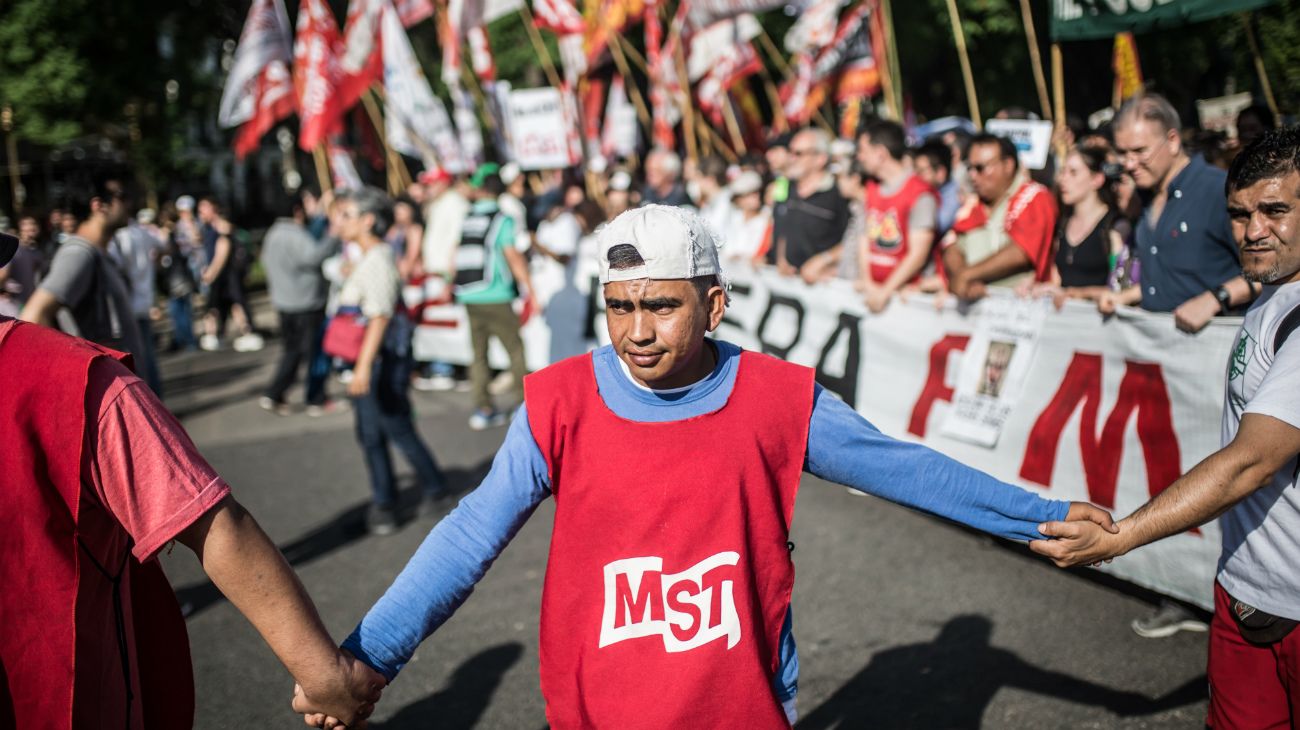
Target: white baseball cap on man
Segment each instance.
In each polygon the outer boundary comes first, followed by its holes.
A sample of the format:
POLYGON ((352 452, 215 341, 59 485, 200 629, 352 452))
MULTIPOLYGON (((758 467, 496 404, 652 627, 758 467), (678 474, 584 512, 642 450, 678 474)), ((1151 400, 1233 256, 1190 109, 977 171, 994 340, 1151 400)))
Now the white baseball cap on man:
POLYGON ((621 214, 602 229, 598 239, 599 272, 601 284, 642 279, 662 280, 689 279, 701 276, 716 275, 726 288, 719 256, 719 238, 698 214, 683 208, 660 205, 647 205, 621 214))

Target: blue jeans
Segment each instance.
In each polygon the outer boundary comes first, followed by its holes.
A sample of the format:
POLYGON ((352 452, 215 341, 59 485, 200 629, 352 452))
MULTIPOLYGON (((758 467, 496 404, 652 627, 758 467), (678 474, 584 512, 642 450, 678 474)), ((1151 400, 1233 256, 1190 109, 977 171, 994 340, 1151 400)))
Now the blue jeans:
POLYGON ((157 396, 161 398, 163 394, 161 376, 158 364, 153 333, 150 320, 147 316, 136 319, 142 348, 140 355, 140 361, 136 363, 137 370, 140 376, 157 396))
POLYGON ((387 351, 381 353, 373 368, 369 393, 354 400, 356 435, 364 453, 375 505, 384 508, 396 507, 397 492, 388 445, 390 441, 398 447, 416 472, 418 483, 424 496, 435 496, 445 488, 444 478, 431 452, 421 438, 414 424, 408 390, 413 363, 409 355, 403 356, 387 351))
POLYGON ((168 304, 169 314, 173 323, 173 340, 178 347, 191 351, 197 349, 197 342, 194 335, 193 312, 193 305, 189 296, 170 298, 168 304))

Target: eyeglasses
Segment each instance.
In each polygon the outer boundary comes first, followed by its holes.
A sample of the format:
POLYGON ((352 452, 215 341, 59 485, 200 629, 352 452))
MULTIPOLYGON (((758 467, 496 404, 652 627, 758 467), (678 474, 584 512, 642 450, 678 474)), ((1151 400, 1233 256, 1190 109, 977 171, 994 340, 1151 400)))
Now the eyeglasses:
POLYGON ((810 156, 811 155, 816 154, 816 150, 808 149, 791 149, 790 154, 796 157, 810 156))
POLYGON ((967 165, 969 171, 974 174, 981 175, 987 170, 991 168, 994 164, 1002 162, 1002 159, 982 163, 971 163, 967 165))

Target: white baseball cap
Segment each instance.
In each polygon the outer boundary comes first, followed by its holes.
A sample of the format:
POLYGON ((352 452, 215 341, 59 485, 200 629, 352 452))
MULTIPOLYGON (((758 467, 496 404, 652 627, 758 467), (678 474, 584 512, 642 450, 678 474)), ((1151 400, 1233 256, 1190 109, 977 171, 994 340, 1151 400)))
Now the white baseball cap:
POLYGON ((647 205, 621 214, 602 229, 598 239, 600 283, 643 279, 662 280, 689 279, 700 276, 717 275, 722 281, 722 271, 719 256, 720 238, 712 232, 701 217, 688 209, 661 205, 647 205), (616 261, 611 267, 611 257, 616 261))
POLYGON ((510 162, 500 168, 499 176, 503 184, 508 185, 512 184, 515 180, 519 178, 522 173, 520 166, 514 162, 510 162))
POLYGON ((734 180, 730 183, 730 190, 734 196, 740 196, 761 191, 763 187, 762 177, 756 172, 749 169, 738 174, 734 180))

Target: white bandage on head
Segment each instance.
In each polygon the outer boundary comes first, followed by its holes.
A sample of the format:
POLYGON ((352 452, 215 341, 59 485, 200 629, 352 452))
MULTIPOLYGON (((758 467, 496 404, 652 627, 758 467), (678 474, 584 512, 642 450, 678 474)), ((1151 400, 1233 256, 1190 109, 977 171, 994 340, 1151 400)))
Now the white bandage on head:
POLYGON ((699 276, 716 275, 725 287, 719 256, 720 239, 700 216, 686 209, 660 205, 647 205, 621 214, 601 230, 598 241, 600 283, 646 279, 659 280, 692 279, 699 276))

